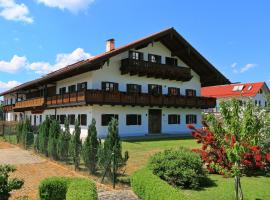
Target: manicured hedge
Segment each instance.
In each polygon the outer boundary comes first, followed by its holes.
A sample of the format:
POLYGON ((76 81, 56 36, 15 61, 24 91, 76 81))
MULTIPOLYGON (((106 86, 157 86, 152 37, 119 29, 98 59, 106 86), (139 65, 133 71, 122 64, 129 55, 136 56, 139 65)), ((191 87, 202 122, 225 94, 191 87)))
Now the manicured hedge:
POLYGON ((97 193, 96 186, 94 182, 90 180, 82 178, 60 177, 50 177, 43 180, 42 180, 39 186, 39 192, 40 200, 97 200, 97 193))
POLYGON ((177 200, 186 200, 187 198, 182 194, 180 190, 178 190, 161 179, 157 176, 152 173, 150 169, 146 168, 139 170, 134 173, 131 178, 131 185, 134 192, 143 200, 170 200, 168 199, 177 200))

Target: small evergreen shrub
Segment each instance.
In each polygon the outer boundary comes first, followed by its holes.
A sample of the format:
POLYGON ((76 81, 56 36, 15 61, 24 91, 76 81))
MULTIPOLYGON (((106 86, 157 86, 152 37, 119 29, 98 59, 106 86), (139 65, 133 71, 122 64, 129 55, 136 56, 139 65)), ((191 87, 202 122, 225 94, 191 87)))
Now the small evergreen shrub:
POLYGON ((168 184, 168 183, 163 180, 162 180, 157 176, 152 173, 150 169, 146 168, 136 171, 131 177, 131 186, 133 190, 138 196, 140 199, 147 200, 183 200, 187 199, 181 191, 168 184))
POLYGON ((82 146, 80 138, 81 131, 80 124, 78 120, 76 120, 75 124, 75 128, 74 133, 72 139, 72 143, 71 148, 72 146, 72 151, 71 151, 73 159, 75 170, 78 170, 79 168, 80 162, 80 158, 81 150, 82 146))
POLYGON ((96 186, 94 182, 90 180, 82 178, 62 177, 50 177, 41 181, 40 185, 39 186, 39 194, 40 200, 73 200, 96 200, 97 198, 97 193, 96 186))
POLYGON ((207 177, 203 169, 203 164, 201 160, 199 155, 189 150, 184 148, 180 148, 179 150, 166 150, 162 152, 157 153, 150 158, 149 166, 153 173, 170 184, 177 187, 184 188, 198 188, 203 185, 204 182, 208 182, 207 177))
POLYGON ((52 120, 49 130, 48 148, 48 153, 49 157, 50 157, 56 160, 58 159, 57 150, 57 143, 61 130, 61 128, 59 122, 55 120, 52 120))

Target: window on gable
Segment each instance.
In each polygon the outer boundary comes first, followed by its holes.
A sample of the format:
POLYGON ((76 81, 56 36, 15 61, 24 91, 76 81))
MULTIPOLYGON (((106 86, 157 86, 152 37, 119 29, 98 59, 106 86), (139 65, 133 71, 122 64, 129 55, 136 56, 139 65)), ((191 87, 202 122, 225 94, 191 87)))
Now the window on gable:
POLYGON ((186 89, 186 96, 196 96, 196 90, 190 89, 186 89))
POLYGON ((110 82, 102 82, 102 90, 105 91, 115 92, 118 91, 118 83, 110 82))
POLYGON ((141 125, 141 115, 135 114, 130 114, 126 115, 126 125, 141 125))
POLYGON ((77 86, 77 91, 87 90, 87 82, 82 82, 84 83, 78 83, 77 86))
POLYGON ((152 54, 148 54, 148 61, 151 62, 161 64, 161 56, 152 54))
POLYGON ((143 60, 143 53, 141 52, 134 51, 130 51, 129 53, 129 57, 130 59, 139 60, 143 60))
POLYGON ((165 61, 167 65, 170 65, 177 66, 177 59, 176 58, 166 57, 165 61))
POLYGON ((76 92, 76 85, 71 85, 69 86, 68 87, 68 91, 69 93, 73 93, 76 92))
POLYGON ((180 115, 175 114, 172 114, 168 115, 168 124, 180 124, 180 115))
POLYGON ((148 92, 149 94, 158 95, 162 94, 162 86, 161 85, 149 84, 148 87, 148 92))
POLYGON ((127 84, 127 92, 130 93, 141 93, 141 85, 135 84, 127 84))
POLYGON ((108 126, 111 120, 114 118, 118 120, 118 115, 116 114, 102 114, 101 117, 101 125, 104 126, 108 126))
POLYGON ((188 114, 190 115, 186 115, 186 124, 196 124, 197 122, 197 116, 193 114, 188 114))
POLYGON ((176 96, 180 96, 180 88, 170 87, 168 89, 168 95, 176 96))

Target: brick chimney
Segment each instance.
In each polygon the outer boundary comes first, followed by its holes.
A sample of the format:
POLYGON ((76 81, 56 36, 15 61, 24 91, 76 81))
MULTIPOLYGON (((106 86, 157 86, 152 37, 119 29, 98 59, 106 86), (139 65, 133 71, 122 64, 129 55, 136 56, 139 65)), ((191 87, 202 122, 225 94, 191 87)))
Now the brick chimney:
POLYGON ((111 51, 115 49, 115 41, 113 38, 106 41, 106 52, 107 52, 111 51))

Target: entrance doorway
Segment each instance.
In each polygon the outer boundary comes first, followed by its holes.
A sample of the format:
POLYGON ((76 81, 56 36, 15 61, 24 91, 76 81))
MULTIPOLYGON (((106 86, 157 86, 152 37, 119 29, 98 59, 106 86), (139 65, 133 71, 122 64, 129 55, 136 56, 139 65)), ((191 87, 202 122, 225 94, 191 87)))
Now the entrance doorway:
POLYGON ((148 125, 149 129, 149 133, 154 134, 161 133, 161 125, 162 111, 159 109, 149 109, 148 125))

